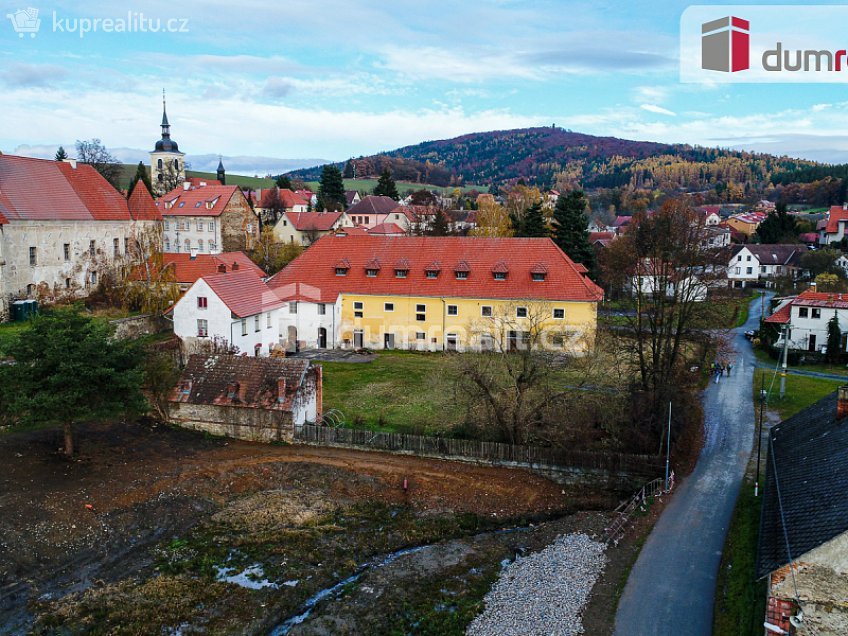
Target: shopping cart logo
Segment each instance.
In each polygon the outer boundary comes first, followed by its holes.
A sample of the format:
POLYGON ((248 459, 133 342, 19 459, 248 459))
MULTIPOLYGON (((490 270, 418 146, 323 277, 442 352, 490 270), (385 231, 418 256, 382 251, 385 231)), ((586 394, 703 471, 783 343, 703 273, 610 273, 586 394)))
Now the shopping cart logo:
POLYGON ((29 34, 31 38, 35 38, 40 29, 41 21, 38 15, 40 10, 30 7, 25 9, 20 9, 11 14, 7 14, 7 18, 11 20, 13 28, 20 38, 24 38, 25 34, 29 34))

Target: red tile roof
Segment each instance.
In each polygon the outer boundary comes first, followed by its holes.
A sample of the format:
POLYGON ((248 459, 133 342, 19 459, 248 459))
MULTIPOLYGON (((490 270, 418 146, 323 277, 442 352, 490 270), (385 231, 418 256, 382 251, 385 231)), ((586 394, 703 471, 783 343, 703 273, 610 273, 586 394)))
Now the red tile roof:
POLYGON ((286 217, 296 230, 301 231, 328 231, 333 228, 343 213, 341 212, 287 212, 286 217))
POLYGON ((527 299, 594 302, 602 299, 603 291, 580 272, 574 263, 549 239, 513 238, 337 236, 329 235, 320 239, 267 283, 284 298, 302 297, 317 302, 334 302, 341 293, 375 294, 494 299, 527 299), (366 264, 375 257, 384 263, 395 263, 405 258, 410 264, 407 278, 396 278, 393 267, 384 268, 377 277, 366 277, 366 264), (507 280, 493 280, 493 269, 501 260, 510 268, 507 280), (532 281, 531 271, 546 268, 547 275, 544 281, 532 281), (425 272, 437 262, 440 272, 436 279, 428 279, 425 272), (336 276, 336 270, 340 263, 347 263, 347 276, 336 276), (458 280, 454 272, 468 270, 467 279, 458 280))
POLYGON ((390 197, 385 196, 367 195, 359 202, 348 209, 347 211, 349 215, 361 215, 366 214, 371 215, 378 214, 382 215, 391 213, 398 207, 398 203, 390 197))
POLYGON ((143 181, 139 181, 134 188, 128 200, 128 206, 131 217, 137 221, 162 221, 162 217, 152 197, 146 187, 143 181))
POLYGON ((202 277, 215 275, 219 273, 219 267, 224 266, 228 273, 233 271, 233 264, 238 263, 238 272, 251 272, 258 277, 263 278, 267 275, 243 252, 226 252, 218 254, 198 254, 193 260, 189 253, 164 253, 162 257, 164 266, 173 266, 176 282, 184 284, 192 284, 202 277))
POLYGON ((7 221, 25 220, 40 221, 62 220, 101 221, 130 220, 130 215, 126 200, 91 166, 77 162, 75 169, 71 163, 6 155, 0 155, 0 212, 7 221))
POLYGON ((590 232, 588 238, 589 242, 593 243, 597 241, 609 241, 615 239, 615 233, 611 232, 590 232))
POLYGON ((198 177, 187 177, 185 182, 189 182, 192 186, 199 187, 204 187, 200 184, 204 184, 207 186, 218 185, 218 186, 222 185, 219 179, 209 179, 198 177))
POLYGON ((186 190, 182 187, 176 188, 156 201, 157 206, 163 216, 220 216, 231 199, 240 189, 236 185, 224 186, 207 185, 200 187, 192 187, 186 190), (211 204, 211 209, 206 205, 211 204))
POLYGON ((809 232, 807 233, 803 233, 798 236, 799 240, 804 243, 816 243, 818 240, 818 234, 815 232, 809 232))
POLYGON ((839 232, 839 221, 848 221, 848 211, 842 206, 831 206, 828 216, 825 232, 829 234, 835 234, 839 232))
POLYGON ((262 280, 254 271, 239 271, 222 274, 217 274, 209 276, 203 276, 201 280, 205 281, 216 295, 223 301, 236 317, 243 318, 264 312, 281 306, 283 302, 262 280))
POLYGON ((295 206, 307 206, 308 202, 298 195, 289 189, 279 189, 279 196, 283 206, 287 209, 293 208, 295 206))
POLYGON ((772 324, 784 324, 789 323, 792 303, 790 302, 781 307, 770 316, 765 319, 764 322, 772 324))
POLYGON ((789 322, 791 307, 795 306, 814 307, 834 309, 848 309, 848 294, 819 292, 809 289, 800 294, 794 299, 773 313, 772 315, 765 319, 765 322, 775 324, 784 324, 789 322))
POLYGON ((404 230, 394 223, 382 223, 367 230, 367 233, 371 235, 396 235, 400 236, 405 234, 404 230))

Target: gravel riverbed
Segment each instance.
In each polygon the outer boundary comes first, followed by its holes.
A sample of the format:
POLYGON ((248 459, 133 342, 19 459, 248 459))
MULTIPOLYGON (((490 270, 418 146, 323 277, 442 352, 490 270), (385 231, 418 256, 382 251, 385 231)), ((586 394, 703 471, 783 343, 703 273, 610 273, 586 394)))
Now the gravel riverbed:
POLYGON ((581 613, 595 583, 606 565, 605 546, 583 534, 570 534, 560 536, 543 550, 517 559, 504 568, 499 579, 485 597, 485 611, 468 626, 466 636, 569 636, 583 633, 581 613))

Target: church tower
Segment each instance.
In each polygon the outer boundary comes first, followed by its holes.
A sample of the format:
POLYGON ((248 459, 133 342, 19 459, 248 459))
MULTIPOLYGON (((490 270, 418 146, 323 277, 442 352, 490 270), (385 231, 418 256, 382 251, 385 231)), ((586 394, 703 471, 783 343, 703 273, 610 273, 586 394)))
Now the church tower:
POLYGON ((222 162, 222 158, 219 154, 219 164, 217 168, 217 180, 220 181, 221 185, 226 185, 226 176, 224 167, 222 162))
POLYGON ((180 152, 177 143, 170 138, 170 126, 167 115, 164 88, 163 90, 163 113, 161 127, 161 139, 156 142, 154 151, 150 153, 151 161, 151 180, 155 196, 161 196, 173 189, 182 185, 185 180, 185 174, 184 153, 180 152))

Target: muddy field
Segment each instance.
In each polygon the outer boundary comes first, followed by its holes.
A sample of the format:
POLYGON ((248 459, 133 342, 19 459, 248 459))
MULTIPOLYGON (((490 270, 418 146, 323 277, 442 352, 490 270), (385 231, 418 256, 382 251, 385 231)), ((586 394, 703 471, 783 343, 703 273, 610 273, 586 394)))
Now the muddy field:
POLYGON ((607 520, 601 512, 617 505, 620 493, 567 488, 526 472, 339 449, 258 445, 208 437, 168 427, 136 424, 92 425, 79 431, 79 459, 69 462, 58 456, 59 436, 53 431, 0 434, 0 624, 2 633, 184 634, 462 634, 466 624, 482 610, 481 601, 505 561, 522 552, 539 550, 563 532, 599 533, 607 520), (323 590, 333 590, 313 606, 310 599, 323 590), (407 548, 432 546, 408 553, 407 548))

